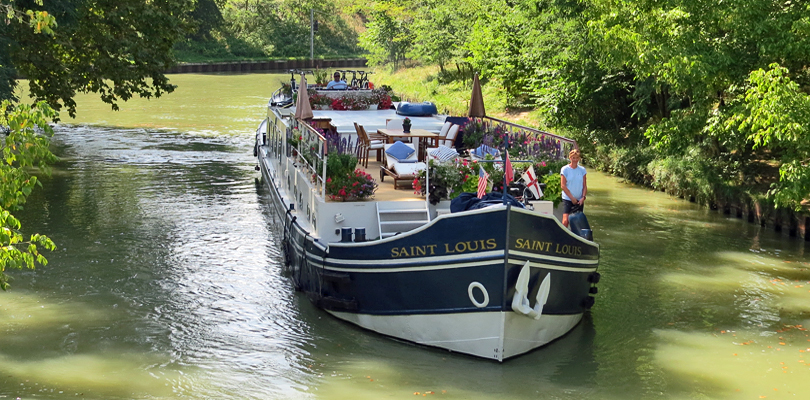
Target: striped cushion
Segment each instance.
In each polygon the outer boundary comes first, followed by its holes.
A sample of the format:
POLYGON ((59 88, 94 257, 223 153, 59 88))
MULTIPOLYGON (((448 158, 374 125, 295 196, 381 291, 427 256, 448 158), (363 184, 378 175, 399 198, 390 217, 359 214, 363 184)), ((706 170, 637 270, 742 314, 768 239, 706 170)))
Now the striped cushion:
POLYGON ((429 152, 430 156, 436 159, 441 162, 449 161, 459 156, 456 150, 446 146, 441 145, 434 149, 429 152))

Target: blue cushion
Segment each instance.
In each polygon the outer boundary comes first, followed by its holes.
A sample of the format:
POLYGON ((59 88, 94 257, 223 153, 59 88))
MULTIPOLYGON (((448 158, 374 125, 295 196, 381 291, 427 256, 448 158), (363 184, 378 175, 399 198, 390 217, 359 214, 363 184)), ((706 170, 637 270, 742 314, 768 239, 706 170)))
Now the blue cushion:
POLYGON ((400 141, 397 141, 386 150, 386 155, 393 158, 399 162, 402 162, 406 160, 415 153, 415 149, 405 144, 400 141))
POLYGON ((500 153, 498 149, 486 145, 482 145, 475 149, 473 152, 474 155, 480 158, 484 158, 487 154, 491 155, 494 157, 498 157, 500 153))

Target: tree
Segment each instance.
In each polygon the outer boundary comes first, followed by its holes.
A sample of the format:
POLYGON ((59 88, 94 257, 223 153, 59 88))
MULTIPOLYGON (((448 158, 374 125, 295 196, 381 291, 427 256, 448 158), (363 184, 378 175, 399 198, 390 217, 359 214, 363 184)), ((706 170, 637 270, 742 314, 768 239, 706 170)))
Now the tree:
POLYGON ((371 9, 369 13, 369 21, 366 25, 366 31, 361 34, 359 41, 361 46, 369 52, 367 57, 369 65, 378 65, 392 63, 396 69, 400 62, 405 60, 406 53, 410 50, 414 40, 413 34, 410 27, 413 20, 411 10, 394 2, 383 1, 370 3, 367 7, 371 9))
POLYGON ((158 96, 174 89, 162 72, 173 63, 171 50, 174 42, 182 36, 187 25, 184 17, 193 0, 158 0, 147 2, 132 0, 56 0, 45 5, 39 0, 33 2, 0 0, 0 11, 4 11, 6 24, 0 24, 0 101, 0 126, 5 136, 0 146, 2 153, 0 160, 0 288, 7 289, 9 277, 5 273, 6 269, 34 268, 36 264, 45 265, 48 261, 39 251, 56 249, 54 243, 46 236, 34 233, 26 241, 21 231, 21 223, 10 212, 22 207, 31 191, 40 183, 29 171, 35 167, 46 175, 50 173, 49 165, 56 159, 49 149, 52 130, 48 122, 59 118, 56 111, 64 105, 71 115, 75 114, 74 96, 77 91, 100 93, 102 99, 116 109, 118 100, 127 101, 134 93, 144 97, 158 96), (30 91, 39 101, 34 105, 12 105, 16 71, 29 78, 30 91))
POLYGON ((441 71, 450 62, 462 62, 469 53, 464 47, 466 40, 473 26, 469 23, 474 15, 474 9, 468 6, 469 2, 454 0, 447 1, 431 0, 416 0, 415 5, 415 15, 411 28, 414 38, 412 47, 406 56, 431 64, 438 64, 441 71))
POLYGON ((34 268, 35 264, 47 265, 47 259, 40 254, 40 247, 49 250, 55 250, 55 244, 45 236, 33 233, 26 242, 20 230, 22 224, 8 211, 20 208, 35 186, 40 185, 36 177, 29 174, 27 168, 36 167, 49 174, 49 164, 56 159, 49 150, 50 136, 54 133, 47 122, 57 115, 44 101, 32 106, 24 105, 14 108, 9 101, 3 101, 0 105, 0 125, 8 128, 4 140, 0 145, 2 152, 2 162, 0 162, 0 288, 4 290, 8 288, 8 277, 5 273, 6 269, 34 268))
POLYGON ((810 96, 803 92, 798 85, 789 78, 789 71, 777 64, 772 64, 767 71, 762 69, 751 72, 744 96, 727 121, 727 128, 737 129, 745 133, 748 140, 753 141, 754 147, 765 147, 780 155, 780 181, 773 184, 770 193, 778 206, 800 210, 802 201, 810 196, 810 96))
MULTIPOLYGON (((0 52, 5 67, 14 69, 29 80, 30 93, 38 100, 45 100, 56 110, 66 107, 69 114, 74 117, 76 105, 73 98, 77 92, 99 93, 102 99, 117 110, 119 101, 125 101, 137 94, 142 97, 157 97, 174 89, 163 72, 173 65, 172 46, 188 32, 187 12, 192 8, 193 0, 159 0, 146 2, 139 0, 54 0, 47 3, 22 4, 33 9, 33 15, 47 15, 58 20, 58 27, 49 35, 38 34, 29 24, 17 18, 7 19, 9 23, 0 29, 6 39, 0 52)), ((6 90, 0 93, 1 99, 10 99, 12 94, 6 90)), ((7 3, 4 7, 16 10, 15 3, 7 3)))

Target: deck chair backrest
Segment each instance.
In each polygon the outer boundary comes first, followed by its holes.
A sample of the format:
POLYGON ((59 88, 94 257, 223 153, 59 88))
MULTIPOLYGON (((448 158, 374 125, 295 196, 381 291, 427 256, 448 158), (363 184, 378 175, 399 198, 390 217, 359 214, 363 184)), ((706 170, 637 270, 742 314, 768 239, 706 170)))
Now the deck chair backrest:
POLYGON ((449 147, 453 147, 455 142, 455 139, 459 130, 459 125, 452 124, 454 125, 449 129, 445 138, 444 137, 445 144, 449 147))
POLYGON ((439 133, 439 136, 443 138, 447 135, 449 130, 454 124, 452 122, 446 121, 448 122, 445 122, 441 129, 439 133))
POLYGON ((360 125, 359 127, 361 132, 362 132, 363 138, 366 144, 371 144, 371 140, 369 135, 367 131, 365 130, 364 126, 360 125))
POLYGON ((368 145, 370 141, 362 125, 359 125, 359 124, 355 122, 354 124, 358 138, 357 142, 360 144, 364 145, 368 145))
POLYGON ((386 123, 386 129, 402 129, 402 124, 404 120, 405 119, 396 118, 389 120, 386 123))

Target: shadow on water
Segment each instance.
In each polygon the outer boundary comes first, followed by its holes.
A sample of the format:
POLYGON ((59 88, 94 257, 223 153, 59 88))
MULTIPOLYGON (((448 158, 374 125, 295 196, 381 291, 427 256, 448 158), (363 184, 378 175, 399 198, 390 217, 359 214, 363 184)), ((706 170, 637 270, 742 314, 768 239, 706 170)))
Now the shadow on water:
POLYGON ((60 248, 47 255, 51 264, 33 271, 14 271, 14 291, 2 294, 0 312, 4 335, 0 336, 0 394, 50 396, 79 393, 86 398, 162 398, 187 397, 262 398, 267 391, 277 391, 285 399, 309 386, 307 375, 295 372, 306 360, 309 326, 296 314, 297 301, 287 281, 278 275, 274 233, 268 230, 266 207, 256 201, 255 172, 247 148, 187 143, 187 136, 147 131, 125 133, 79 128, 62 132, 56 147, 63 159, 42 190, 35 193, 19 216, 24 219, 26 230, 47 232, 60 248), (122 145, 120 138, 129 136, 127 145, 122 145))
POLYGON ((508 394, 508 398, 536 398, 552 393, 554 398, 580 399, 592 393, 596 388, 598 365, 594 356, 594 341, 596 330, 592 320, 588 314, 579 325, 565 336, 542 348, 501 363, 395 340, 363 329, 339 320, 309 304, 304 295, 299 295, 301 302, 301 318, 312 321, 313 334, 318 342, 318 350, 311 353, 312 365, 308 366, 322 381, 310 390, 322 398, 343 398, 343 394, 351 393, 351 398, 360 399, 396 398, 411 398, 416 394, 443 395, 449 398, 487 399, 508 394))
MULTIPOLYGON (((586 210, 602 250, 600 270, 603 276, 593 315, 599 330, 597 349, 603 393, 619 398, 621 394, 611 388, 629 388, 640 396, 704 397, 719 398, 759 395, 776 396, 802 392, 808 369, 791 370, 793 377, 777 376, 773 381, 758 379, 771 370, 785 371, 778 362, 763 362, 742 355, 770 353, 791 337, 798 343, 807 341, 802 327, 808 311, 810 274, 804 256, 805 242, 783 236, 735 218, 730 218, 660 193, 619 185, 614 178, 593 174, 595 179, 588 179, 596 187, 588 193, 595 199, 586 210), (759 351, 743 353, 739 346, 759 351)), ((802 366, 803 358, 796 356, 795 365, 802 366)), ((800 356, 806 345, 793 350, 800 356)))

